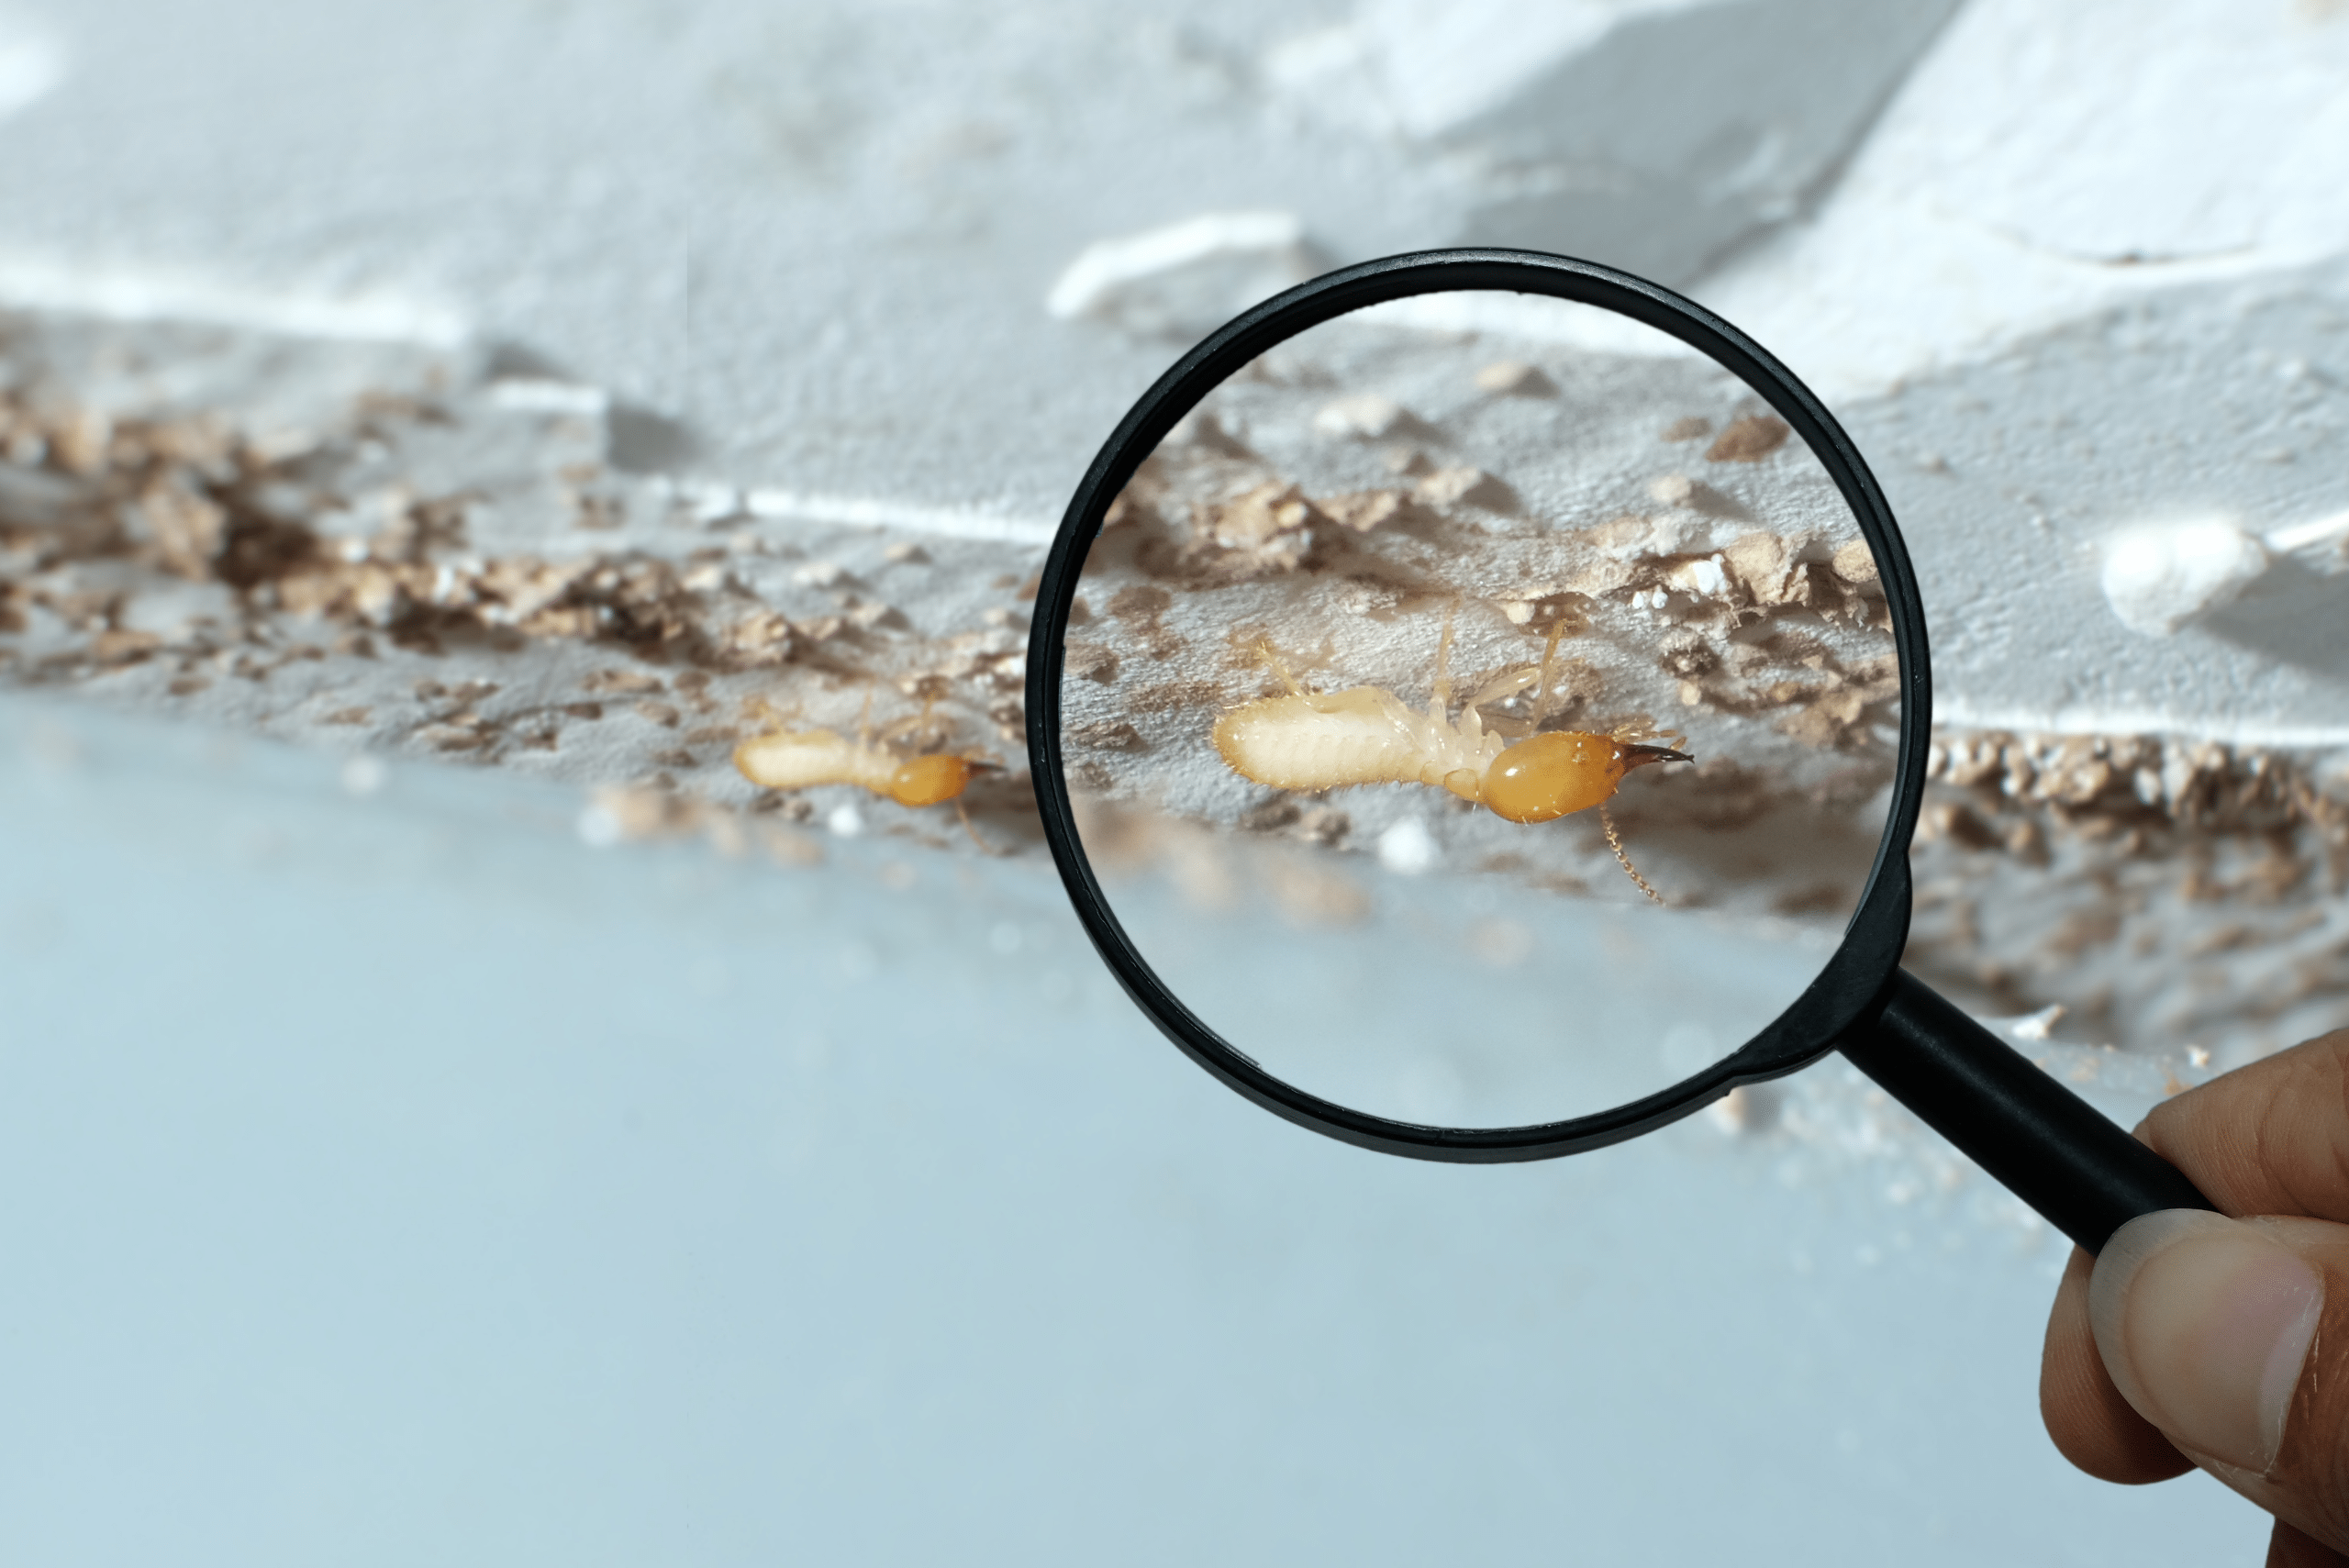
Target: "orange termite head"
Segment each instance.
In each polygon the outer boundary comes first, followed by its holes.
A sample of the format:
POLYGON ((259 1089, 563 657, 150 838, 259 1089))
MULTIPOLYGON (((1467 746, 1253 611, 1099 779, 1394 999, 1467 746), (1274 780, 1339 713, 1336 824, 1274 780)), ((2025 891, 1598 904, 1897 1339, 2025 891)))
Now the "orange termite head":
POLYGON ((934 805, 961 796, 972 777, 980 772, 990 770, 992 765, 949 754, 936 754, 914 758, 895 768, 885 793, 892 799, 907 807, 934 805))
POLYGON ((1659 747, 1621 743, 1607 736, 1570 730, 1540 733, 1505 750, 1487 771, 1482 784, 1483 804, 1505 819, 1520 823, 1542 822, 1587 808, 1612 797, 1627 771, 1654 762, 1694 761, 1685 753, 1659 747))

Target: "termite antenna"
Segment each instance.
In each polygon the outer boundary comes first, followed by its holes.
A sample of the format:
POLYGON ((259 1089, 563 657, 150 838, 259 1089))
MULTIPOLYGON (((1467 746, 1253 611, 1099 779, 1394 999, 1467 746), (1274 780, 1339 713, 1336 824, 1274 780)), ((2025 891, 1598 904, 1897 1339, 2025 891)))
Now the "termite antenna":
POLYGON ((957 797, 955 801, 956 811, 963 830, 979 851, 989 857, 1008 856, 1011 851, 1008 850, 998 850, 985 841, 978 833, 963 799, 957 797))
POLYGON ((1662 907, 1666 902, 1634 867, 1623 848, 1620 835, 1603 801, 1598 807, 1609 845, 1626 873, 1646 896, 1662 907))
POLYGON ((1436 706, 1433 711, 1437 717, 1448 719, 1453 687, 1449 677, 1449 657, 1454 639, 1454 620, 1459 600, 1456 595, 1445 607, 1432 684, 1436 706))
POLYGON ((1258 636, 1255 649, 1261 660, 1271 668, 1283 683, 1290 695, 1297 696, 1307 695, 1304 688, 1288 668, 1269 633, 1258 636))
POLYGON ((1562 614, 1552 622, 1540 667, 1536 695, 1533 704, 1533 722, 1537 728, 1546 716, 1553 678, 1557 651, 1565 630, 1566 617, 1562 614))

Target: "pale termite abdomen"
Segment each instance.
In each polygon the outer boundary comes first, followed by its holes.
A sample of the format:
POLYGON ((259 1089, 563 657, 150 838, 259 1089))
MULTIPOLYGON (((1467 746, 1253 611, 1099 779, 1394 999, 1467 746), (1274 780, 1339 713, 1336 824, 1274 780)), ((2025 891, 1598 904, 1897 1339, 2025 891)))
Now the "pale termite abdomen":
POLYGON ((1313 791, 1360 784, 1418 782, 1425 761, 1424 747, 1393 698, 1375 688, 1360 687, 1334 694, 1283 696, 1258 701, 1222 715, 1214 728, 1214 741, 1227 764, 1252 781, 1282 789, 1313 791))

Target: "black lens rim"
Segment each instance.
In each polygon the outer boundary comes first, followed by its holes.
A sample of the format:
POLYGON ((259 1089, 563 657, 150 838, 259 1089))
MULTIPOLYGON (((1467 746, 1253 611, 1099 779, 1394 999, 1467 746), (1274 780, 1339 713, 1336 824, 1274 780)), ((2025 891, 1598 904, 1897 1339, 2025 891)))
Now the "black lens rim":
POLYGON ((1122 988, 1171 1041, 1229 1087, 1273 1113, 1341 1141, 1387 1153, 1450 1162, 1491 1163, 1549 1158, 1612 1144, 1686 1116, 1737 1086, 1789 1073, 1827 1053, 1845 1029, 1872 1009, 1892 979, 1907 938, 1911 905, 1907 857, 1922 798, 1931 727, 1931 687, 1924 615, 1909 561, 1887 502, 1854 444, 1820 402, 1786 367, 1723 318, 1667 289, 1609 266, 1541 252, 1493 249, 1455 249, 1402 254, 1346 267, 1300 284, 1244 312, 1185 353, 1130 409, 1089 466, 1066 511, 1041 575, 1027 663, 1026 723, 1033 787, 1048 843, 1080 922, 1122 988), (1252 360, 1310 327, 1373 305, 1416 295, 1470 289, 1541 295, 1609 309, 1674 336, 1739 375, 1807 441, 1852 509, 1875 554, 1887 603, 1900 675, 1901 721, 1892 806, 1871 873, 1839 949, 1804 994, 1736 1053, 1663 1091, 1602 1112, 1544 1124, 1489 1129, 1432 1128, 1370 1115, 1313 1095, 1265 1072, 1188 1010, 1157 978, 1118 921, 1082 850, 1063 765, 1059 712, 1065 632, 1084 559, 1111 502, 1186 412, 1252 360))

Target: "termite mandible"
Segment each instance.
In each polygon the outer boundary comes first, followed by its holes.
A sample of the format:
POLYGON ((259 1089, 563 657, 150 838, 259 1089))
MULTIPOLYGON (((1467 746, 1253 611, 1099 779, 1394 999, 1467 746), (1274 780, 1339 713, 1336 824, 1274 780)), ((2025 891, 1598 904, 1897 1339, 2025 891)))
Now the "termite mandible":
POLYGON ((1306 691, 1275 658, 1272 662, 1289 692, 1227 710, 1213 726, 1214 742, 1227 765, 1250 781, 1279 789, 1310 791, 1381 783, 1414 783, 1439 787, 1518 824, 1542 822, 1598 806, 1609 842, 1628 875, 1653 901, 1664 901, 1631 865, 1604 806, 1631 770, 1656 763, 1694 762, 1687 752, 1591 732, 1562 730, 1531 734, 1516 741, 1486 728, 1479 707, 1536 685, 1535 723, 1547 704, 1561 628, 1553 628, 1540 669, 1505 674, 1471 697, 1455 725, 1449 717, 1452 686, 1444 672, 1452 640, 1451 615, 1447 612, 1431 702, 1425 714, 1415 713, 1385 687, 1358 686, 1322 695, 1306 691))

